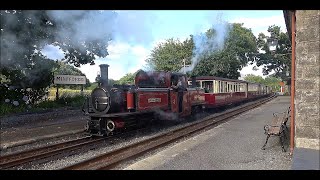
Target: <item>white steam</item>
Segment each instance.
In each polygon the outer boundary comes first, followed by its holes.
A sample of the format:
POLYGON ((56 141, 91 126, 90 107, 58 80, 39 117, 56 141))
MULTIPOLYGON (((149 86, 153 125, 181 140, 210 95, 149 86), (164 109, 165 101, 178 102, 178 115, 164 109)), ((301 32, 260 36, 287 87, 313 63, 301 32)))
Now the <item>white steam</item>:
POLYGON ((155 111, 155 115, 157 116, 159 120, 171 120, 175 121, 179 120, 179 117, 177 113, 170 112, 166 112, 162 110, 159 109, 155 111))
MULTIPOLYGON (((74 45, 79 44, 79 48, 85 48, 81 45, 85 42, 101 42, 109 44, 111 41, 123 41, 129 43, 149 44, 153 39, 151 28, 154 23, 154 17, 152 14, 141 11, 117 11, 117 12, 105 10, 93 10, 89 11, 85 10, 53 10, 49 11, 49 15, 55 22, 63 25, 59 30, 58 36, 59 38, 70 42, 74 45)), ((108 49, 101 49, 101 51, 105 51, 108 49)))
POLYGON ((209 29, 213 29, 214 31, 212 36, 207 36, 206 33, 201 33, 194 36, 193 37, 194 44, 195 46, 193 50, 192 58, 191 60, 192 64, 182 68, 182 69, 179 71, 184 73, 192 71, 198 63, 201 58, 201 56, 206 55, 204 54, 209 55, 223 49, 224 47, 225 41, 227 37, 229 29, 228 28, 228 23, 224 21, 220 20, 216 23, 209 29))

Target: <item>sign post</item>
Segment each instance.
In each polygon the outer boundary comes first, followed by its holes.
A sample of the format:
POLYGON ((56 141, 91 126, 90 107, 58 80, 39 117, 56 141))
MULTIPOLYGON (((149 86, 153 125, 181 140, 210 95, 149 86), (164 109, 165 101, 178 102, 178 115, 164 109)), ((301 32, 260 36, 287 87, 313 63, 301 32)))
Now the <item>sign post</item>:
POLYGON ((65 75, 57 75, 55 76, 54 77, 54 84, 57 84, 56 99, 60 98, 59 97, 58 86, 58 84, 81 84, 81 93, 83 96, 83 85, 86 84, 86 77, 84 76, 65 75))

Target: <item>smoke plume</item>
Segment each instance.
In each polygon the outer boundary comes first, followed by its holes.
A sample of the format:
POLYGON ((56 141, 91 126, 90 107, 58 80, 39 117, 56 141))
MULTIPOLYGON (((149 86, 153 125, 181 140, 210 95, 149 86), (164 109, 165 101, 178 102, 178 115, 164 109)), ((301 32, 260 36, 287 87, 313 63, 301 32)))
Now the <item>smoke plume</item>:
POLYGON ((195 47, 194 47, 191 60, 191 65, 181 69, 180 72, 189 72, 193 70, 200 60, 203 55, 209 55, 223 49, 224 47, 225 40, 227 37, 229 31, 228 30, 228 23, 222 20, 218 16, 217 21, 217 22, 212 25, 209 32, 197 34, 193 36, 193 39, 195 47))
POLYGON ((141 11, 115 11, 99 10, 101 11, 95 10, 90 11, 84 10, 70 10, 66 11, 60 10, 49 11, 49 16, 56 22, 63 25, 59 30, 59 35, 60 39, 69 39, 75 44, 79 44, 86 41, 92 42, 99 41, 108 42, 112 40, 118 41, 122 41, 134 43, 146 43, 151 42, 153 38, 151 32, 146 34, 148 28, 149 28, 153 25, 152 16, 148 16, 145 12, 141 11))

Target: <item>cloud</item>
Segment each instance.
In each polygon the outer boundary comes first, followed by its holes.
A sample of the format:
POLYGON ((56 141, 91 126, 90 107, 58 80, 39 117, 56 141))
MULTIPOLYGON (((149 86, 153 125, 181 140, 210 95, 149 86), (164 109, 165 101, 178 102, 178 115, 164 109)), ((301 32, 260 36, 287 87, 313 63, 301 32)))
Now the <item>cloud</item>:
MULTIPOLYGON (((252 74, 258 76, 262 76, 264 78, 267 76, 268 76, 267 74, 266 76, 264 75, 263 74, 263 70, 262 72, 263 66, 257 67, 256 63, 253 63, 251 66, 250 64, 245 67, 244 66, 240 72, 240 76, 241 75, 240 79, 242 79, 248 74, 252 74), (256 65, 256 70, 253 70, 253 69, 256 65)), ((269 75, 271 74, 276 73, 272 70, 269 74, 269 75)))
POLYGON ((109 64, 109 70, 108 74, 110 79, 118 80, 122 77, 127 73, 135 73, 138 69, 143 68, 143 65, 145 65, 145 60, 149 54, 149 50, 140 45, 131 45, 127 43, 121 42, 111 42, 108 48, 110 55, 105 58, 97 59, 95 65, 88 65, 90 64, 83 65, 79 68, 86 76, 91 82, 94 82, 97 75, 100 70, 99 64, 109 64))
POLYGON ((52 45, 46 45, 41 51, 41 53, 45 55, 48 58, 54 60, 59 60, 63 58, 64 56, 63 52, 60 48, 59 50, 59 47, 52 45))
POLYGON ((244 27, 251 28, 255 36, 258 36, 259 33, 262 32, 265 34, 268 34, 267 30, 269 26, 274 25, 280 26, 281 27, 281 31, 286 32, 286 28, 284 19, 283 15, 279 15, 277 16, 264 17, 250 18, 236 18, 229 21, 232 23, 244 23, 244 27))
MULTIPOLYGON (((219 11, 204 11, 206 12, 195 11, 191 12, 187 11, 178 12, 168 11, 161 12, 143 11, 117 11, 117 15, 113 22, 114 36, 107 49, 110 54, 105 58, 96 60, 96 65, 81 65, 80 70, 87 75, 90 81, 94 81, 99 70, 99 64, 105 63, 110 65, 109 70, 109 78, 115 79, 119 79, 127 73, 131 72, 132 73, 141 68, 147 63, 145 61, 153 48, 158 44, 169 38, 177 38, 182 41, 189 37, 190 34, 197 34, 201 32, 204 32, 211 27, 213 23, 220 19, 225 19, 228 13, 224 14, 219 11)), ((251 28, 256 37, 261 32, 266 33, 269 26, 274 24, 280 26, 282 31, 286 31, 284 19, 282 15, 277 16, 257 17, 250 17, 240 18, 244 16, 240 15, 233 19, 228 21, 230 22, 244 23, 244 27, 251 28)), ((241 73, 250 74, 250 73, 262 76, 262 68, 261 66, 257 72, 252 70, 253 64, 243 68, 241 73)), ((47 56, 53 56, 53 47, 51 47, 47 51, 47 56)))

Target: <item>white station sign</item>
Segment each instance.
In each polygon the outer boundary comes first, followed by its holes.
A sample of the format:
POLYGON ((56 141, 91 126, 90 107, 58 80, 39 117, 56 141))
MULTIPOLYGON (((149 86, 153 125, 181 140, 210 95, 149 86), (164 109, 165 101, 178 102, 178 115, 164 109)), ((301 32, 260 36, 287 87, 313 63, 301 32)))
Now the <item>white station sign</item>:
POLYGON ((86 84, 86 78, 85 76, 81 76, 65 75, 56 75, 54 78, 54 84, 86 84))

